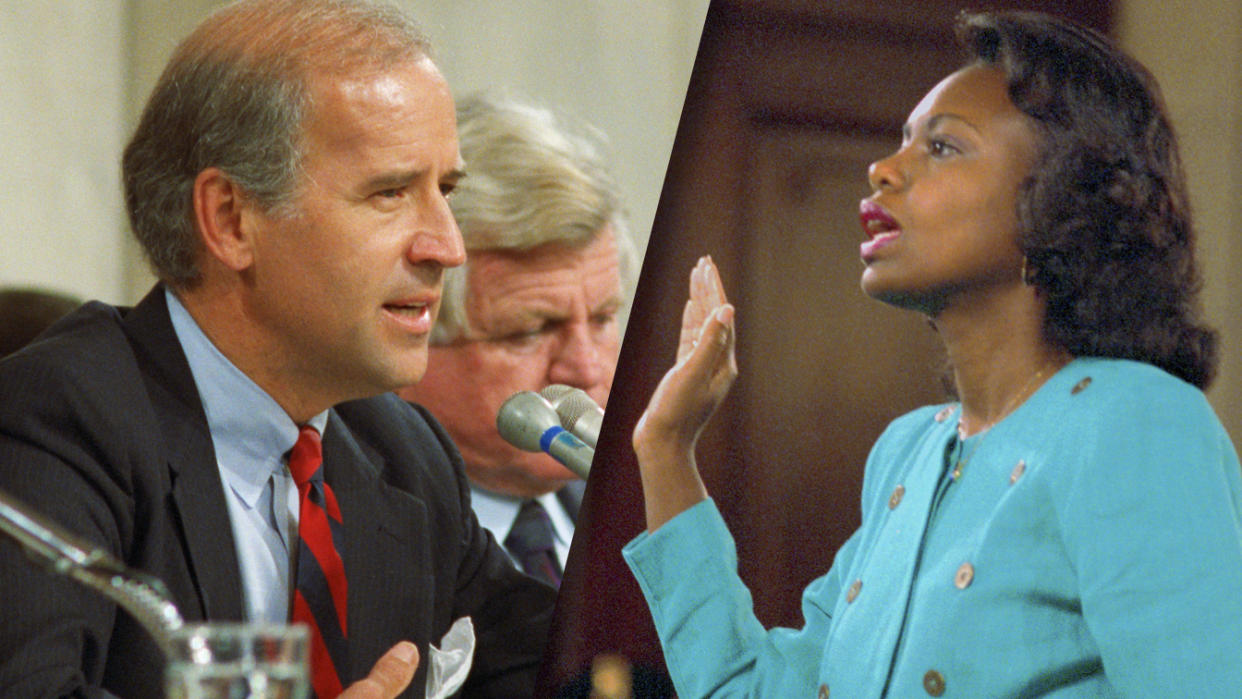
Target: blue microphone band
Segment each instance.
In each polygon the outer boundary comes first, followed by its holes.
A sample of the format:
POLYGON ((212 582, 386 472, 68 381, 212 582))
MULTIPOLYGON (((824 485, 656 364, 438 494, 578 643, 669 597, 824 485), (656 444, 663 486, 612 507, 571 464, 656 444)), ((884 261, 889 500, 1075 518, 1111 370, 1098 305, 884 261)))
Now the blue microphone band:
POLYGON ((552 444, 556 437, 566 431, 561 425, 554 425, 546 430, 540 437, 540 448, 545 452, 549 452, 552 444))

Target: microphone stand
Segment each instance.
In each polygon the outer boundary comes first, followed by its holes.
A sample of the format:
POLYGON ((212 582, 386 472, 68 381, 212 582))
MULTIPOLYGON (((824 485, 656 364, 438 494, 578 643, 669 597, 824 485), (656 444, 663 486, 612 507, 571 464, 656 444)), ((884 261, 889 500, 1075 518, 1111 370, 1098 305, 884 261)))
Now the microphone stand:
POLYGON ((183 626, 183 620, 162 582, 157 578, 128 568, 106 551, 81 541, 59 527, 24 510, 6 493, 0 491, 0 530, 14 539, 31 559, 54 573, 68 577, 102 594, 130 613, 155 640, 167 656, 172 646, 172 633, 183 626))

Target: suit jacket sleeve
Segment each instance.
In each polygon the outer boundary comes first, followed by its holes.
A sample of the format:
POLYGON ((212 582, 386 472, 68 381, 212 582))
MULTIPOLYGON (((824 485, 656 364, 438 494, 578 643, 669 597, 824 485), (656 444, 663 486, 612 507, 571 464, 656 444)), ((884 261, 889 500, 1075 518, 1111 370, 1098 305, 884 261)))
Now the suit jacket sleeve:
MULTIPOLYGON (((150 554, 136 538, 136 532, 159 534, 159 526, 147 527, 147 512, 137 503, 150 498, 149 490, 167 489, 155 480, 134 477, 131 465, 155 460, 143 440, 127 438, 146 427, 155 430, 154 417, 139 408, 134 382, 106 385, 117 373, 137 377, 125 366, 133 361, 107 343, 98 343, 98 358, 116 370, 112 375, 70 368, 78 358, 67 356, 55 345, 43 352, 22 353, 0 363, 0 488, 22 505, 126 562, 150 554)), ((140 658, 159 659, 157 648, 133 620, 100 595, 76 583, 33 566, 11 541, 0 542, 0 597, 4 606, 4 623, 0 625, 0 696, 112 696, 103 691, 109 654, 122 648, 140 658)), ((80 327, 107 325, 98 321, 112 311, 99 308, 91 320, 82 320, 80 327)))
POLYGON ((764 628, 754 615, 752 598, 737 572, 737 556, 733 541, 714 503, 708 499, 683 512, 652 534, 642 533, 622 551, 647 599, 675 686, 682 697, 745 697, 812 696, 819 662, 831 621, 832 606, 841 588, 840 577, 854 555, 858 536, 849 539, 838 553, 831 570, 808 586, 802 596, 803 629, 764 628))

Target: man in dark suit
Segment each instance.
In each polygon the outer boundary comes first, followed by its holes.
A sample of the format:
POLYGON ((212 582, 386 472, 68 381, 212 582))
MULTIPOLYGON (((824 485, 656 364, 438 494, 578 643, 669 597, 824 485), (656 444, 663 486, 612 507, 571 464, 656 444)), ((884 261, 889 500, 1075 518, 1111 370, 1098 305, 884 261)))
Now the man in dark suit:
POLYGON ((605 145, 597 132, 542 107, 509 98, 475 94, 457 104, 460 148, 472 175, 459 185, 450 204, 462 230, 469 259, 464 266, 447 271, 441 316, 432 336, 428 379, 400 391, 401 396, 427 406, 441 421, 463 454, 476 514, 529 573, 557 582, 572 538, 582 482, 548 455, 522 451, 504 441, 495 426, 498 408, 514 393, 560 383, 584 390, 601 406, 607 402, 618 357, 620 339, 619 318, 633 289, 638 259, 622 211, 618 189, 604 159, 605 145))
MULTIPOLYGON (((130 222, 162 282, 132 310, 92 303, 63 320, 44 339, 0 363, 0 488, 124 561, 163 580, 187 619, 287 621, 318 601, 306 587, 308 501, 334 530, 326 543, 342 563, 313 555, 341 607, 339 648, 317 607, 312 628, 326 638, 344 696, 396 696, 416 670, 408 695, 422 696, 428 649, 458 617, 472 616, 478 644, 464 695, 505 697, 529 695, 555 598, 552 589, 518 573, 471 512, 461 459, 451 441, 427 412, 404 404, 389 392, 422 379, 444 270, 464 262, 464 248, 446 200, 461 174, 452 100, 421 36, 406 18, 386 8, 329 0, 243 0, 210 17, 178 48, 152 96, 123 161, 130 222), (299 454, 317 453, 314 476, 299 476, 299 454)), ((134 621, 101 597, 37 570, 8 545, 0 550, 0 696, 158 696, 163 664, 156 647, 134 621)))

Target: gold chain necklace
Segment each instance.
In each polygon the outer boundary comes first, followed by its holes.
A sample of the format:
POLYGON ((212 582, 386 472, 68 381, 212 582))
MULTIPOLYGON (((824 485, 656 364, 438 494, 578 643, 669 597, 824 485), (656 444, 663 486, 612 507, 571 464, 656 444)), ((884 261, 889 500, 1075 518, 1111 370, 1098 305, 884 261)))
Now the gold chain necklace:
MULTIPOLYGON (((1041 367, 1014 396, 1005 405, 997 416, 989 422, 977 433, 980 437, 969 454, 959 457, 950 477, 954 481, 961 477, 962 470, 978 451, 991 428, 1010 413, 1024 397, 1029 397, 1028 393, 1049 368, 1055 365, 1056 361, 1050 361, 1041 367)), ((963 434, 963 429, 960 416, 957 428, 960 444, 963 450, 966 437, 963 434)))

